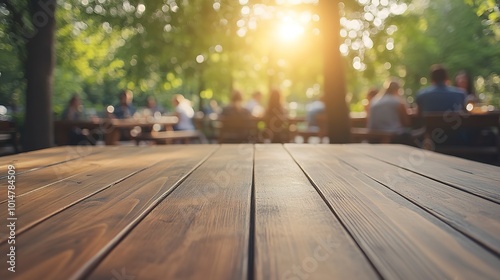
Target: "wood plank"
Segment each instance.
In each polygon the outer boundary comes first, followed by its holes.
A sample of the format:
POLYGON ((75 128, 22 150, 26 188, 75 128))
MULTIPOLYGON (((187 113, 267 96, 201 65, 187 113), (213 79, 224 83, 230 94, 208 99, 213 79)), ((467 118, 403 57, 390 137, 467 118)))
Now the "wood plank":
MULTIPOLYGON (((358 145, 352 147, 369 156, 392 164, 406 169, 421 175, 449 185, 497 203, 500 203, 500 189, 498 181, 484 176, 471 176, 462 170, 455 169, 450 167, 445 163, 441 163, 427 158, 428 153, 418 149, 403 151, 397 148, 393 150, 392 145, 371 147, 364 145, 358 145)), ((499 167, 496 173, 500 171, 499 167)))
POLYGON ((373 179, 429 212, 449 225, 480 243, 500 256, 500 205, 435 181, 370 157, 360 154, 355 150, 350 150, 349 146, 339 147, 327 147, 318 147, 325 153, 334 154, 338 158, 352 166, 360 172, 373 179))
POLYGON ((437 162, 449 168, 455 169, 459 171, 478 176, 486 178, 500 182, 500 176, 499 167, 497 166, 486 164, 457 157, 442 154, 429 151, 406 146, 400 145, 395 145, 393 149, 400 151, 406 150, 406 153, 408 153, 408 147, 411 151, 410 154, 415 151, 423 151, 426 158, 432 159, 433 162, 437 162))
MULTIPOLYGON (((19 174, 42 168, 63 162, 65 162, 81 158, 98 152, 104 151, 104 149, 90 146, 84 147, 67 146, 65 147, 58 147, 40 150, 28 153, 24 153, 2 157, 0 159, 0 170, 7 170, 7 165, 14 165, 16 168, 16 173, 19 174)), ((0 174, 0 178, 4 178, 7 174, 0 174)))
MULTIPOLYGON (((127 148, 122 149, 118 149, 118 147, 112 147, 108 148, 98 148, 99 152, 90 154, 84 157, 73 158, 72 160, 61 162, 41 168, 32 170, 29 172, 24 172, 16 174, 16 196, 21 196, 26 193, 41 189, 47 186, 61 181, 68 180, 80 173, 101 168, 109 162, 133 153, 140 153, 140 150, 127 148)), ((0 181, 0 185, 7 185, 7 178, 2 178, 0 181)), ((0 193, 6 194, 6 189, 1 189, 0 193)), ((6 198, 6 195, 1 195, 0 199, 6 198)), ((0 201, 0 204, 5 203, 6 199, 0 201)))
POLYGON ((114 270, 126 269, 127 274, 139 279, 245 279, 248 275, 248 264, 253 153, 252 145, 224 145, 189 177, 144 219, 98 266, 88 277, 92 279, 112 279, 114 270))
MULTIPOLYGON (((155 149, 165 154, 162 161, 101 192, 94 195, 18 236, 16 241, 18 260, 18 267, 15 275, 15 279, 38 279, 42 274, 44 279, 64 279, 77 278, 82 269, 92 265, 94 261, 100 259, 168 194, 202 161, 218 146, 210 146, 186 147, 172 149, 155 149)), ((6 279, 7 275, 12 276, 6 269, 1 269, 0 278, 6 279)), ((3 252, 7 251, 8 246, 5 242, 0 248, 3 252)), ((7 254, 2 254, 0 260, 5 263, 7 254)), ((136 157, 136 161, 142 161, 148 159, 136 157)))
POLYGON ((255 279, 377 279, 378 275, 364 255, 303 173, 282 145, 256 145, 254 185, 255 183, 255 279))
POLYGON ((287 148, 319 190, 358 244, 384 278, 395 279, 496 279, 500 273, 500 259, 476 243, 425 211, 378 183, 361 174, 356 170, 337 159, 333 153, 326 153, 319 149, 313 149, 297 145, 286 145, 287 148))
MULTIPOLYGON (((17 223, 16 231, 19 234, 38 223, 99 192, 141 171, 146 169, 162 160, 171 153, 179 150, 178 147, 167 149, 160 147, 148 147, 144 148, 136 147, 132 147, 133 149, 123 149, 123 156, 118 158, 112 158, 102 161, 99 167, 78 174, 70 178, 45 187, 42 191, 31 192, 17 198, 16 216, 23 217, 17 223), (136 150, 135 154, 128 152, 136 150)), ((0 243, 5 242, 7 237, 7 232, 0 232, 0 243)), ((6 220, 8 214, 7 211, 0 211, 0 219, 6 220)), ((188 147, 184 147, 185 152, 188 147)))

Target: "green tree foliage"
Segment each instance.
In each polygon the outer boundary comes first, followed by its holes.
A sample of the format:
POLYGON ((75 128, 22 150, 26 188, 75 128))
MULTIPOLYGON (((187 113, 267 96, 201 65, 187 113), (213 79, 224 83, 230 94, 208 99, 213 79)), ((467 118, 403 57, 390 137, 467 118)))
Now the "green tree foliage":
MULTIPOLYGON (((500 59, 500 49, 493 33, 489 32, 483 21, 463 1, 455 0, 438 0, 429 2, 429 6, 423 11, 416 10, 405 16, 392 19, 393 23, 398 27, 398 31, 394 33, 394 39, 397 45, 395 57, 390 62, 395 66, 391 74, 404 77, 407 83, 406 87, 414 91, 420 87, 428 84, 428 66, 434 63, 443 63, 448 69, 452 79, 456 73, 465 69, 475 77, 493 77, 498 74, 500 59), (411 19, 415 24, 410 25, 404 23, 411 19)), ((486 92, 491 97, 499 92, 486 92)))
MULTIPOLYGON (((452 79, 459 70, 467 70, 475 77, 477 91, 483 94, 484 102, 499 106, 498 98, 500 94, 498 82, 500 51, 497 38, 490 21, 485 20, 485 15, 479 16, 477 11, 461 0, 423 0, 419 1, 409 1, 404 13, 391 15, 385 19, 376 32, 370 32, 370 38, 373 43, 373 47, 365 49, 361 48, 357 51, 352 49, 352 42, 347 51, 350 62, 358 57, 362 57, 362 69, 356 73, 351 72, 350 78, 356 78, 365 90, 371 86, 380 85, 382 81, 390 76, 401 77, 409 101, 412 101, 415 94, 421 87, 429 85, 428 73, 430 65, 437 63, 444 64, 448 69, 452 79)), ((351 89, 354 89, 354 102, 364 97, 364 92, 355 92, 360 89, 353 87, 354 82, 350 80, 351 89)), ((380 4, 377 11, 372 12, 375 17, 381 10, 380 4)), ((356 40, 346 36, 347 42, 356 40)), ((361 18, 358 14, 349 18, 361 18)), ((366 22, 364 28, 369 28, 366 22)), ((357 41, 362 35, 358 34, 357 41)), ((406 4, 400 1, 400 5, 406 4)), ((388 6, 392 5, 389 0, 388 6)))
MULTIPOLYGON (((171 95, 181 93, 194 100, 213 98, 226 103, 232 87, 240 89, 249 95, 255 89, 266 93, 269 87, 281 87, 289 101, 307 102, 321 93, 322 69, 321 35, 318 30, 318 1, 304 1, 299 5, 298 1, 252 0, 245 1, 227 0, 153 0, 149 1, 129 0, 68 0, 58 2, 57 21, 57 60, 53 98, 54 111, 60 112, 72 94, 80 94, 88 107, 93 107, 100 111, 107 105, 117 103, 117 92, 125 87, 134 91, 136 105, 143 105, 147 96, 152 95, 165 107, 169 108, 171 95), (278 38, 276 27, 287 13, 311 18, 304 26, 304 32, 297 41, 288 41, 278 38)), ((344 44, 341 49, 345 59, 349 97, 352 103, 358 103, 370 87, 379 86, 389 76, 402 77, 409 97, 425 84, 429 66, 434 63, 444 63, 453 74, 462 69, 468 69, 477 77, 478 90, 494 101, 498 95, 499 35, 498 4, 489 0, 418 0, 412 1, 394 0, 358 1, 343 1, 341 12, 344 44)), ((0 103, 23 106, 25 85, 23 66, 24 50, 16 35, 25 32, 23 15, 13 14, 4 0, 0 1, 0 103)), ((10 0, 20 11, 27 1, 10 0)))

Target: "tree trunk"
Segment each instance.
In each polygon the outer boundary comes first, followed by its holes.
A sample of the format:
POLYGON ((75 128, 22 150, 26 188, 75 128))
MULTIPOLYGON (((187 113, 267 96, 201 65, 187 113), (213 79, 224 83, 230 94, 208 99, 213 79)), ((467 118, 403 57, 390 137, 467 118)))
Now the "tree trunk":
POLYGON ((343 68, 343 60, 339 50, 340 44, 340 31, 339 6, 339 1, 329 0, 320 0, 321 16, 324 53, 324 86, 325 102, 327 121, 328 135, 331 143, 350 143, 350 125, 349 110, 346 101, 346 87, 345 76, 343 68))
POLYGON ((26 97, 25 120, 25 129, 23 137, 23 147, 24 151, 29 151, 51 147, 53 144, 53 121, 51 101, 53 77, 53 72, 55 64, 54 38, 55 34, 55 10, 56 0, 30 0, 30 13, 34 28, 33 36, 27 40, 26 46, 27 56, 25 66, 25 75, 27 82, 26 97))

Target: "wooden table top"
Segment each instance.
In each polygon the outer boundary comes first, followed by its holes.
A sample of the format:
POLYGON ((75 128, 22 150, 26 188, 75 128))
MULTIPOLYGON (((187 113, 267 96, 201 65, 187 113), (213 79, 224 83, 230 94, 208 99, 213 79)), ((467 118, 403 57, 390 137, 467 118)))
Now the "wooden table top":
POLYGON ((500 279, 500 168, 398 145, 257 145, 184 145, 137 147, 60 147, 0 158, 1 182, 0 205, 0 279, 304 279, 500 279), (9 164, 15 165, 15 244, 10 244, 11 236, 8 231, 7 174, 9 164), (9 271, 8 256, 13 248, 15 252, 15 273, 9 271))

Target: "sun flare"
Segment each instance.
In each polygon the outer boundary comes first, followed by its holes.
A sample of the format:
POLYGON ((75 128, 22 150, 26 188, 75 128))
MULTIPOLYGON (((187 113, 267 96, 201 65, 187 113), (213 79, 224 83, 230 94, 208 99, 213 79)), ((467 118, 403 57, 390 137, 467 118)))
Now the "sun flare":
POLYGON ((282 20, 278 28, 278 35, 281 40, 285 42, 291 42, 297 40, 304 32, 304 26, 298 22, 288 18, 282 20))

